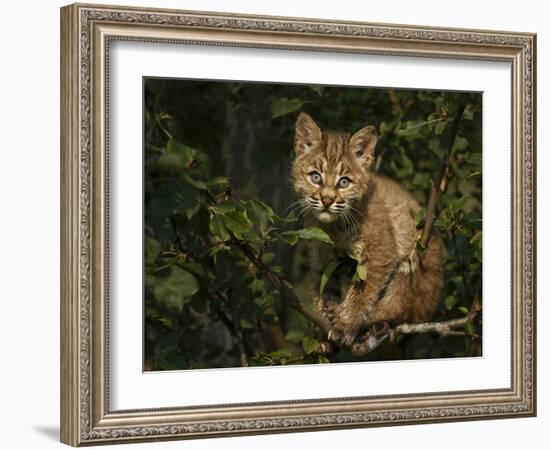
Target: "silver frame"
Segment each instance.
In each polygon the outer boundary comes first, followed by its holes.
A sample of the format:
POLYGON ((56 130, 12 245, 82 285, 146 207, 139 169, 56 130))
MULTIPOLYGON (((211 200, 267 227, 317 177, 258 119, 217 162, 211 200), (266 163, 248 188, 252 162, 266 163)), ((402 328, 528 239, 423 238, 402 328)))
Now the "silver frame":
POLYGON ((61 9, 61 205, 61 323, 61 441, 74 446, 152 440, 207 437, 465 420, 531 416, 536 415, 535 280, 536 242, 535 137, 536 34, 457 29, 272 17, 76 4, 61 9), (109 44, 114 40, 128 40, 281 49, 458 59, 508 61, 512 67, 512 274, 512 383, 509 389, 312 400, 147 410, 113 411, 109 409, 108 386, 108 299, 106 294, 108 283, 108 181, 108 70, 109 44))

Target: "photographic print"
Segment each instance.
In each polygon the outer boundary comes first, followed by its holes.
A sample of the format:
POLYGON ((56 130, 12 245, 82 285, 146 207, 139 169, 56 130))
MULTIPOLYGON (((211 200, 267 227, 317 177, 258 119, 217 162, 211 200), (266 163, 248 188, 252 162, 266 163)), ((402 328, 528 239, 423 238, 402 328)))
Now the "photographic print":
POLYGON ((482 356, 482 93, 470 92, 180 79, 143 78, 144 325, 144 371, 152 371, 465 357, 482 356))

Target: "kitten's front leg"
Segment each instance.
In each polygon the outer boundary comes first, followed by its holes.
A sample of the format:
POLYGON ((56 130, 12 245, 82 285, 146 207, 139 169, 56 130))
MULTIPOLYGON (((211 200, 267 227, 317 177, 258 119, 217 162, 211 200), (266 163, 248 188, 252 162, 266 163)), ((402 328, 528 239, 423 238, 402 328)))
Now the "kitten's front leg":
POLYGON ((331 322, 332 327, 329 333, 329 340, 342 343, 348 346, 352 344, 361 328, 366 320, 366 312, 360 297, 363 290, 361 285, 365 283, 363 281, 359 282, 355 282, 350 286, 345 299, 341 304, 335 306, 332 313, 333 316, 331 322))
POLYGON ((378 294, 384 281, 384 272, 383 268, 373 267, 368 273, 366 281, 354 281, 349 288, 346 294, 344 301, 335 308, 335 318, 332 323, 333 327, 330 333, 330 339, 348 346, 352 344, 362 327, 366 327, 370 322, 370 317, 376 308, 378 300, 378 294))

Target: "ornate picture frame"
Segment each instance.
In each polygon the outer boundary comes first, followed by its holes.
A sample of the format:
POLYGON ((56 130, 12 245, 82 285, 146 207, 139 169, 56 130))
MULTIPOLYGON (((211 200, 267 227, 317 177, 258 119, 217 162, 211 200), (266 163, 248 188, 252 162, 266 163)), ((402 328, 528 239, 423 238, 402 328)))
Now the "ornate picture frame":
POLYGON ((73 446, 159 440, 286 432, 513 417, 527 417, 536 415, 536 238, 536 127, 535 104, 536 70, 536 38, 535 34, 349 22, 345 23, 322 20, 75 4, 61 8, 61 410, 61 441, 73 446), (511 64, 512 131, 511 216, 512 263, 511 336, 511 384, 509 388, 361 397, 321 399, 131 410, 111 410, 109 398, 109 271, 108 267, 109 251, 109 159, 108 144, 109 48, 113 41, 128 41, 377 55, 504 62, 511 64))

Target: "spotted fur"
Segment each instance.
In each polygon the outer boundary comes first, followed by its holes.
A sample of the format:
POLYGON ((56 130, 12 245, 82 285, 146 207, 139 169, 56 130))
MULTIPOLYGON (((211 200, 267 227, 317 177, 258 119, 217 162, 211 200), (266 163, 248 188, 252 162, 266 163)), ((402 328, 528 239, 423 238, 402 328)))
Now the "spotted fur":
POLYGON ((411 210, 418 211, 420 207, 417 201, 395 181, 371 172, 377 138, 375 128, 369 125, 352 135, 338 132, 323 132, 309 115, 301 113, 296 123, 295 152, 296 156, 292 169, 294 187, 300 198, 298 204, 308 224, 321 227, 332 237, 335 247, 314 240, 311 245, 315 303, 317 308, 325 313, 332 323, 331 338, 349 345, 355 338, 359 330, 380 321, 395 323, 428 321, 434 313, 443 288, 443 248, 441 238, 433 231, 420 263, 414 244, 418 234, 411 210), (339 291, 331 285, 330 295, 318 298, 320 277, 327 264, 336 257, 335 253, 342 250, 352 254, 367 267, 367 280, 351 282, 348 278, 342 281, 339 291), (335 298, 334 292, 340 292, 340 298, 335 298))

